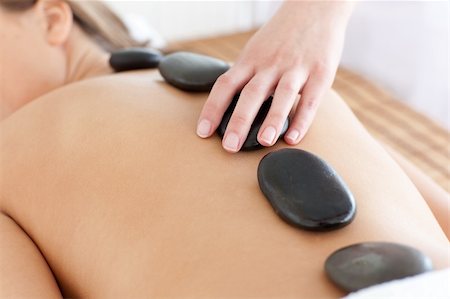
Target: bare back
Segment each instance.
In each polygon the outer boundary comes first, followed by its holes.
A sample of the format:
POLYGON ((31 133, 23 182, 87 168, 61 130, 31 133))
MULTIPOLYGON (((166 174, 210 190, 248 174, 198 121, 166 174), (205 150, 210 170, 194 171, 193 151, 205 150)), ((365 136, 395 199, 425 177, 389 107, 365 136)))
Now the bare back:
POLYGON ((290 297, 318 298, 339 296, 343 294, 326 279, 323 269, 323 262, 329 254, 340 247, 363 241, 392 241, 412 245, 430 255, 437 269, 448 265, 448 241, 422 198, 409 180, 378 144, 371 138, 336 94, 330 93, 325 98, 309 134, 298 147, 315 153, 330 163, 347 182, 357 201, 357 215, 353 223, 343 229, 326 233, 313 233, 293 228, 282 221, 273 211, 259 189, 256 174, 258 162, 268 152, 288 146, 281 141, 275 147, 258 151, 229 154, 222 150, 218 136, 206 141, 197 137, 194 131, 198 115, 207 95, 184 93, 165 84, 156 72, 133 72, 83 81, 62 88, 37 100, 16 113, 1 124, 1 170, 0 191, 2 212, 13 220, 28 234, 47 262, 66 297, 193 297, 197 298, 290 297))

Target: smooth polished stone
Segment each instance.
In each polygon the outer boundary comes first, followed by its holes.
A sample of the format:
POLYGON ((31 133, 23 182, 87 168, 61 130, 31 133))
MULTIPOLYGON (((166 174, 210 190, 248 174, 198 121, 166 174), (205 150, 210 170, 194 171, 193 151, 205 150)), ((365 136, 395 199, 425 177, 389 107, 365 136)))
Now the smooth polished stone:
POLYGON ((286 148, 267 154, 260 162, 258 168, 258 180, 261 189, 277 214, 284 220, 290 224, 303 229, 324 231, 340 228, 350 223, 354 218, 356 211, 356 205, 353 195, 343 180, 329 164, 314 154, 298 149, 286 148))
MULTIPOLYGON (((273 98, 269 97, 262 105, 251 126, 250 130, 241 150, 246 151, 256 150, 264 147, 259 143, 257 139, 258 133, 269 111, 273 98)), ((239 98, 239 94, 233 98, 233 100, 224 114, 223 118, 217 130, 218 135, 223 138, 227 127, 233 112, 237 104, 239 98)), ((279 137, 283 136, 287 130, 289 126, 289 119, 286 119, 279 137)))
POLYGON ((338 286, 347 291, 355 291, 378 284, 419 274, 432 270, 432 263, 430 259, 422 253, 416 249, 408 246, 394 243, 380 242, 370 242, 366 243, 355 244, 338 250, 329 256, 325 263, 325 270, 329 278, 338 286))
POLYGON ((109 62, 111 67, 117 72, 133 70, 142 69, 156 68, 159 64, 163 56, 160 52, 154 49, 146 48, 129 48, 127 49, 119 50, 112 53, 109 62))
POLYGON ((159 70, 162 76, 167 82, 176 87, 183 90, 188 91, 207 92, 211 90, 217 78, 229 69, 229 65, 224 61, 211 57, 194 53, 186 52, 177 52, 166 56, 159 64, 159 70))

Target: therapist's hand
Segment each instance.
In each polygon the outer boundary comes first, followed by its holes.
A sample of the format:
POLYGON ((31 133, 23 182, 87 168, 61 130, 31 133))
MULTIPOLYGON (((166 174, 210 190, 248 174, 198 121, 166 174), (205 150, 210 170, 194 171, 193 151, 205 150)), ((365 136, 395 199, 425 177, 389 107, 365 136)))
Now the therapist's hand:
POLYGON ((271 146, 276 142, 286 119, 291 111, 293 117, 285 137, 287 144, 295 145, 304 137, 310 126, 317 110, 322 94, 331 87, 341 55, 346 25, 353 5, 348 2, 335 1, 337 2, 288 1, 283 4, 275 16, 252 37, 245 47, 237 61, 227 72, 218 78, 203 108, 198 121, 197 134, 204 139, 211 136, 218 126, 234 95, 242 90, 239 100, 227 127, 222 144, 225 150, 229 152, 239 151, 248 134, 251 125, 262 104, 270 95, 274 95, 272 106, 258 134, 258 142, 265 146, 271 146))

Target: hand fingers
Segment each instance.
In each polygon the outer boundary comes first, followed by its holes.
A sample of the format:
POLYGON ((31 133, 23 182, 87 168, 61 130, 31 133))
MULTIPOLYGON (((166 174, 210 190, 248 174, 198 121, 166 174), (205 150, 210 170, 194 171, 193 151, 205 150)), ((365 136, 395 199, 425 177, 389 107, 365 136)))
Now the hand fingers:
POLYGON ((331 85, 333 77, 323 72, 312 72, 310 75, 302 90, 300 102, 293 120, 287 133, 285 136, 285 141, 289 144, 294 145, 299 143, 301 139, 305 136, 313 120, 319 105, 320 100, 324 93, 331 85))
POLYGON ((239 151, 247 136, 250 128, 263 102, 265 101, 272 91, 278 79, 278 75, 272 70, 265 70, 255 75, 244 88, 241 93, 240 97, 228 124, 223 140, 222 144, 225 150, 232 153, 239 151))
POLYGON ((200 114, 197 126, 197 135, 203 138, 206 138, 212 135, 220 123, 225 112, 232 100, 235 94, 242 89, 243 86, 249 81, 253 74, 249 67, 242 65, 235 65, 218 78, 211 91, 206 101, 200 114))
POLYGON ((287 117, 295 102, 301 87, 306 79, 306 74, 304 75, 299 72, 290 71, 284 74, 278 84, 274 96, 271 107, 259 132, 258 137, 259 143, 265 146, 272 146, 278 138, 285 123, 287 117))

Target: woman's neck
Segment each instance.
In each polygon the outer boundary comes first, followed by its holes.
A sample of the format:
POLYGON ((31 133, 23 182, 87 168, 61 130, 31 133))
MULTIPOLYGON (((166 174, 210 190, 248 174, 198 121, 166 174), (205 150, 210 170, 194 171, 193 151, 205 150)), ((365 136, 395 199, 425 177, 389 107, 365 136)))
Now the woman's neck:
POLYGON ((93 77, 109 74, 113 72, 108 62, 110 54, 105 51, 99 46, 80 29, 78 27, 74 27, 74 32, 69 40, 66 48, 67 54, 67 63, 65 84, 67 84, 93 77))

